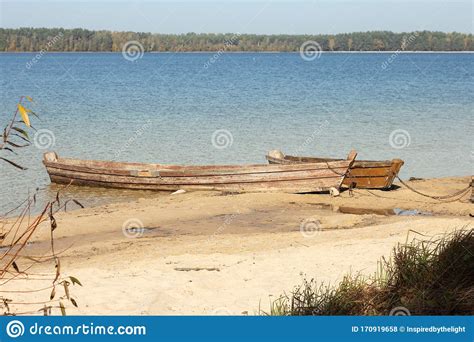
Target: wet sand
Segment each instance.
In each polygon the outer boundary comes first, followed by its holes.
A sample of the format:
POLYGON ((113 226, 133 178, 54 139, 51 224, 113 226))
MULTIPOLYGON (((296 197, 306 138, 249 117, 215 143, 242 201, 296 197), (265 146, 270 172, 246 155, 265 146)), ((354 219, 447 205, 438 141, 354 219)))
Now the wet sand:
MULTIPOLYGON (((333 198, 326 194, 227 194, 211 192, 198 192, 139 199, 132 202, 111 204, 57 214, 56 249, 61 251, 62 276, 72 275, 80 279, 84 287, 74 287, 71 291, 79 304, 79 309, 68 304, 68 314, 126 315, 131 314, 254 314, 260 309, 268 310, 270 299, 290 291, 305 278, 325 282, 336 283, 348 272, 374 273, 380 257, 389 256, 395 244, 416 237, 433 237, 457 229, 474 229, 473 219, 468 214, 474 214, 474 205, 469 202, 470 193, 457 202, 441 202, 418 195, 403 187, 393 191, 355 190, 352 196, 346 191, 333 198)), ((16 280, 2 286, 3 290, 47 288, 42 291, 24 294, 18 300, 24 303, 34 303, 49 299, 50 276, 55 273, 51 265, 35 266, 36 280, 16 280)), ((415 189, 437 195, 445 195, 461 189, 469 184, 471 177, 453 177, 409 182, 415 189)), ((45 251, 50 225, 44 224, 26 251, 31 255, 39 255, 45 251)), ((21 304, 13 307, 19 312, 37 309, 38 304, 21 304)))

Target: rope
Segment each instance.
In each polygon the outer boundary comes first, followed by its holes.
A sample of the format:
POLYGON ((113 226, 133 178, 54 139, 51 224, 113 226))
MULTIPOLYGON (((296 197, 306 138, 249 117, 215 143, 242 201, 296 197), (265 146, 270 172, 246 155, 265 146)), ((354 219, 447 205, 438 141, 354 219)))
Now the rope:
POLYGON ((423 193, 415 189, 409 185, 397 176, 396 177, 400 182, 402 184, 410 190, 422 196, 437 200, 445 200, 460 196, 462 197, 463 196, 467 193, 470 188, 471 190, 471 185, 467 186, 467 187, 452 194, 441 196, 435 196, 423 193))
POLYGON ((346 172, 342 173, 335 170, 335 168, 332 168, 327 161, 323 161, 326 163, 328 169, 335 173, 336 174, 340 176, 346 176, 348 173, 350 168, 347 168, 346 172))
MULTIPOLYGON (((324 161, 324 162, 327 166, 329 170, 330 170, 336 174, 340 176, 344 176, 345 177, 349 175, 351 170, 352 166, 348 167, 346 171, 343 173, 336 171, 335 168, 333 168, 330 166, 328 161, 324 161)), ((343 160, 336 160, 339 161, 345 161, 343 160)))

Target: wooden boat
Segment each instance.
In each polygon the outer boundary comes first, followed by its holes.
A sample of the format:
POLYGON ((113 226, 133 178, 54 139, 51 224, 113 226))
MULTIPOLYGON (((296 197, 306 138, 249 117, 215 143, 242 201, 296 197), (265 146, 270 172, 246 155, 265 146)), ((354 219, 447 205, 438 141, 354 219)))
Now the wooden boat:
MULTIPOLYGON (((375 189, 387 189, 391 187, 393 182, 404 162, 400 159, 392 159, 394 160, 378 161, 355 161, 351 167, 348 174, 343 181, 344 185, 358 188, 375 189)), ((292 156, 283 154, 281 151, 275 150, 269 152, 266 157, 270 164, 278 164, 283 165, 294 164, 310 163, 333 162, 341 159, 292 156)))
POLYGON ((187 166, 101 161, 61 158, 54 152, 45 153, 43 161, 52 182, 79 185, 134 189, 166 191, 187 190, 217 190, 235 192, 262 192, 273 191, 295 193, 302 193, 326 191, 333 187, 339 189, 349 168, 353 163, 357 153, 353 150, 346 160, 300 164, 278 165, 261 164, 257 165, 231 165, 187 166))

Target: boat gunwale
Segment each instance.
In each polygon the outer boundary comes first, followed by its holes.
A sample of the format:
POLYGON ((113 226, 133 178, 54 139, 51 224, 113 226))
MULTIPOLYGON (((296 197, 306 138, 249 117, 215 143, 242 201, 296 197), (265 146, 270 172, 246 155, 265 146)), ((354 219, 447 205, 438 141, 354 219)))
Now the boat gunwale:
MULTIPOLYGON (((390 168, 394 164, 400 164, 401 167, 404 163, 402 159, 394 158, 396 159, 379 161, 373 160, 355 160, 350 169, 363 168, 390 168)), ((321 160, 321 162, 327 161, 328 162, 337 161, 341 161, 345 159, 327 158, 305 157, 299 157, 288 155, 286 155, 282 158, 273 157, 266 155, 267 161, 281 161, 294 162, 293 165, 302 164, 318 163, 316 162, 310 162, 302 161, 301 158, 314 159, 321 160), (295 158, 293 159, 289 159, 286 157, 295 158)), ((292 163, 285 164, 278 162, 274 164, 283 165, 287 165, 292 163)))

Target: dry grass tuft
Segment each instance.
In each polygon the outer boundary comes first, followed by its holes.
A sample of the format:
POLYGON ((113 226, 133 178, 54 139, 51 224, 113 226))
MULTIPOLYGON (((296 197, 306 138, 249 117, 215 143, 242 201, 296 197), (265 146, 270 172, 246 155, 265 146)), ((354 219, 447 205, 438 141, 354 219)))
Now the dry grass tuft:
POLYGON ((394 308, 401 307, 406 308, 411 315, 474 315, 474 229, 462 229, 438 239, 427 240, 413 239, 410 243, 396 245, 389 260, 382 259, 379 264, 379 270, 373 277, 367 277, 348 275, 335 287, 318 284, 314 279, 306 281, 289 295, 283 295, 271 304, 270 315, 389 315, 394 308))

